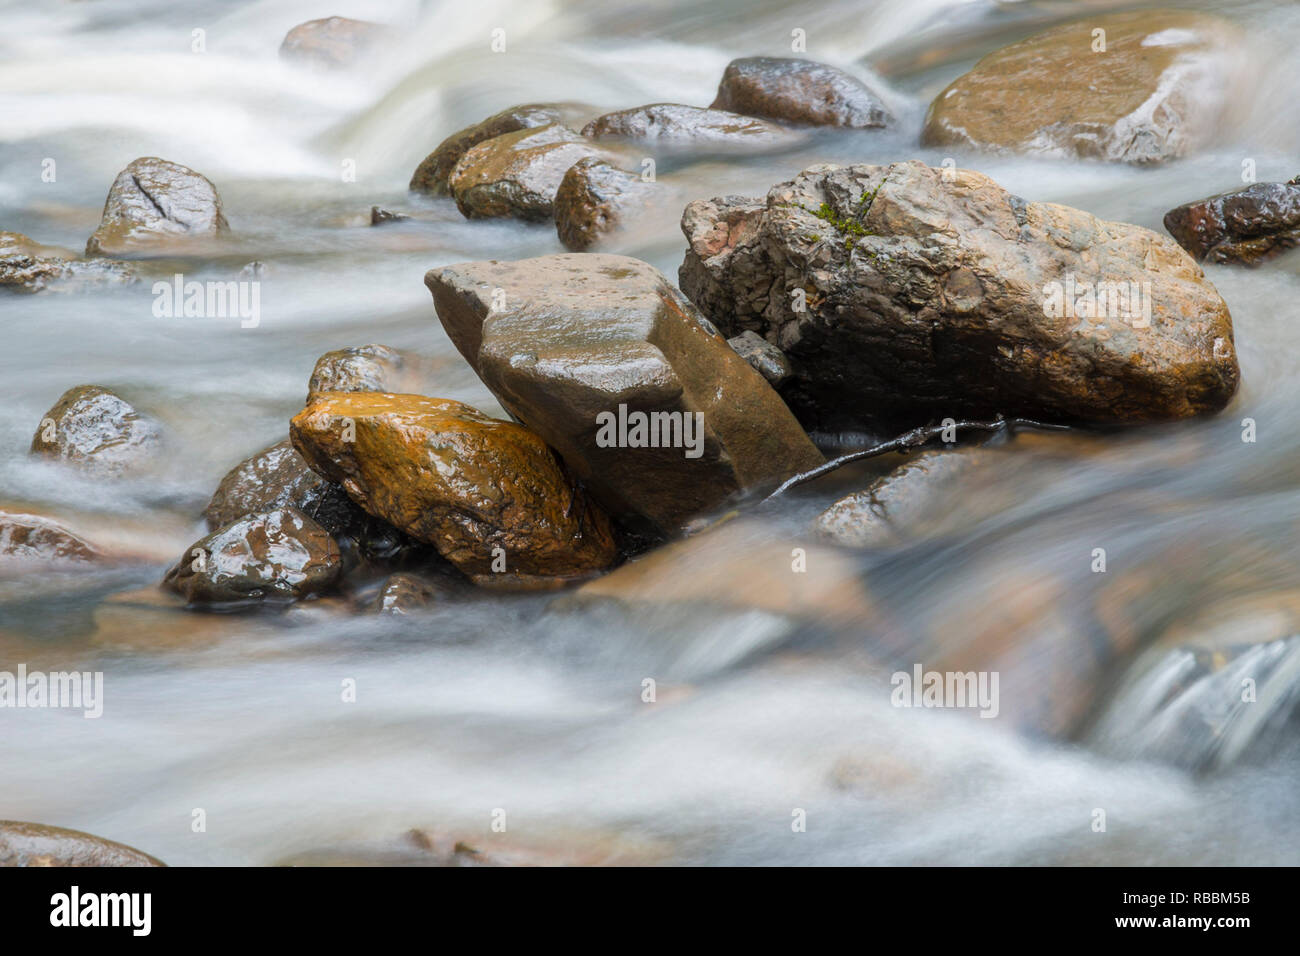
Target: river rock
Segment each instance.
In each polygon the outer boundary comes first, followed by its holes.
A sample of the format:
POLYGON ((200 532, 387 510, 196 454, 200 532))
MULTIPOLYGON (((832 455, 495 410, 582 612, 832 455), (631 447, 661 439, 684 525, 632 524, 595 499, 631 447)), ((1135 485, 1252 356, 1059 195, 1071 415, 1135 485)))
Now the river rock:
POLYGON ((208 529, 213 531, 248 515, 287 508, 298 509, 323 527, 336 541, 346 565, 364 564, 388 567, 420 562, 431 556, 429 549, 386 522, 367 513, 355 504, 340 486, 324 478, 311 469, 289 440, 284 440, 257 453, 234 467, 222 480, 204 512, 208 529))
POLYGON ((81 260, 74 252, 40 244, 21 233, 0 231, 0 289, 25 293, 31 293, 54 289, 62 290, 116 284, 131 284, 138 279, 133 269, 126 264, 104 259, 81 260))
POLYGON ((483 142, 505 134, 538 127, 563 124, 566 111, 559 106, 542 104, 527 104, 508 108, 478 123, 463 129, 446 138, 416 169, 409 184, 409 189, 437 196, 448 194, 450 176, 457 163, 472 148, 483 142))
POLYGON ((890 473, 875 480, 866 489, 841 498, 819 515, 813 524, 813 532, 826 541, 854 548, 874 548, 895 547, 917 536, 928 525, 934 523, 959 505, 966 507, 965 497, 953 495, 955 485, 987 459, 987 454, 981 455, 968 449, 961 451, 924 450, 890 473))
POLYGON ((126 256, 159 255, 175 252, 201 250, 229 230, 215 186, 207 178, 187 167, 155 157, 134 159, 118 176, 109 191, 100 225, 87 242, 86 255, 126 256))
POLYGON ((425 278, 445 331, 505 408, 561 454, 570 470, 621 520, 667 532, 738 492, 769 487, 823 459, 776 393, 656 269, 634 258, 601 254, 563 254, 511 262, 464 263, 430 271, 425 278), (670 424, 679 429, 650 446, 647 426, 650 413, 661 413, 656 440, 670 424), (504 302, 493 308, 496 289, 504 292, 504 302), (634 431, 635 419, 644 419, 640 436, 634 431))
POLYGON ((338 545, 324 527, 294 507, 247 515, 209 534, 192 545, 166 574, 162 584, 185 597, 192 604, 238 604, 268 599, 279 600, 300 599, 324 592, 334 586, 344 569, 338 545))
POLYGON ((565 174, 557 191, 554 203, 554 217, 559 238, 565 247, 576 252, 585 251, 603 237, 618 230, 627 216, 646 209, 659 192, 658 184, 643 181, 640 176, 620 169, 601 159, 589 157, 578 161, 565 174))
POLYGON ((79 831, 33 823, 0 820, 0 867, 155 867, 166 866, 161 861, 129 846, 79 831))
POLYGON ((681 224, 690 246, 678 277, 683 291, 729 336, 750 328, 783 350, 795 371, 782 393, 806 426, 824 428, 909 427, 948 417, 1022 416, 1073 422, 1138 423, 1189 417, 1223 409, 1236 390, 1239 374, 1229 310, 1196 263, 1170 239, 1137 226, 1105 221, 1067 206, 1024 201, 976 171, 931 168, 914 161, 882 166, 815 166, 770 191, 765 201, 732 197, 688 204, 681 224))
POLYGON ((340 484, 360 507, 432 546, 479 584, 528 587, 557 584, 609 568, 617 553, 606 515, 574 487, 545 443, 528 429, 514 423, 494 420, 459 402, 415 396, 374 393, 327 393, 320 396, 290 422, 293 444, 314 469, 340 484))
POLYGON ((666 103, 660 103, 604 114, 583 127, 582 134, 595 139, 617 139, 671 146, 728 146, 749 150, 756 147, 789 145, 796 141, 795 135, 785 129, 753 117, 718 109, 710 109, 666 103))
POLYGON ((792 368, 789 361, 781 350, 769 343, 755 332, 746 330, 728 340, 728 344, 775 388, 779 388, 792 375, 792 368))
POLYGON ((54 520, 38 515, 0 511, 0 572, 52 566, 79 565, 95 562, 101 558, 101 551, 75 533, 54 520))
POLYGON ((405 221, 411 219, 410 215, 404 213, 391 211, 377 206, 371 206, 370 223, 371 227, 391 223, 405 221))
POLYGON ((669 605, 721 608, 745 612, 761 611, 797 620, 822 620, 861 631, 878 618, 878 606, 864 585, 859 565, 849 554, 814 542, 792 541, 760 520, 740 518, 720 523, 690 537, 671 542, 629 561, 604 577, 584 584, 571 598, 578 603, 608 599, 629 608, 648 607, 662 616, 669 605))
POLYGON ((116 393, 99 386, 85 385, 69 388, 43 417, 30 445, 30 453, 74 463, 91 469, 115 472, 142 464, 155 457, 161 446, 161 428, 151 419, 142 415, 116 393))
POLYGON ((923 145, 987 148, 1145 164, 1161 162, 1187 154, 1210 143, 1241 95, 1236 82, 1242 73, 1240 32, 1232 23, 1215 16, 1190 11, 1160 10, 1093 15, 1045 31, 989 54, 940 93, 930 106, 923 134, 923 145), (1095 50, 1097 30, 1104 30, 1105 50, 1095 50))
POLYGON ((733 60, 726 68, 711 108, 793 124, 858 128, 875 128, 887 126, 892 118, 880 98, 862 82, 840 69, 805 59, 769 57, 750 57, 733 60))
POLYGON ((282 59, 322 68, 337 68, 354 66, 374 52, 383 41, 395 39, 395 33, 391 27, 381 24, 335 16, 304 22, 294 27, 286 34, 278 52, 282 59))
POLYGON ((324 354, 316 361, 309 383, 308 403, 319 392, 348 392, 369 391, 399 393, 423 393, 437 385, 433 380, 433 362, 417 354, 377 344, 370 344, 336 350, 324 354))
POLYGON ((368 610, 381 615, 404 615, 430 607, 437 603, 442 593, 439 584, 425 576, 404 572, 400 572, 389 576, 381 583, 378 592, 368 604, 368 610))
POLYGON ((1241 189, 1177 207, 1164 215, 1164 226, 1180 245, 1200 261, 1209 260, 1218 263, 1258 264, 1300 244, 1300 178, 1286 183, 1257 183, 1241 189))
POLYGON ((589 157, 611 159, 610 153, 597 147, 588 139, 558 124, 554 124, 505 134, 474 146, 458 161, 449 178, 449 189, 461 213, 468 218, 514 217, 529 221, 545 221, 553 218, 555 196, 568 169, 580 160, 589 157))

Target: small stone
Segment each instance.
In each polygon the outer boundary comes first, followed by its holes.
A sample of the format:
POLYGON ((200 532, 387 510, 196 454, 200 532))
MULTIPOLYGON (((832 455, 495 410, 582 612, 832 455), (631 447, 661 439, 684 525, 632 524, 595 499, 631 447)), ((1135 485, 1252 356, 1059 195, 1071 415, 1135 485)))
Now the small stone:
POLYGON ((338 545, 321 525, 294 507, 243 516, 192 544, 165 576, 163 584, 196 605, 231 605, 270 600, 284 601, 305 598, 331 589, 344 569, 338 545))
POLYGON ((43 417, 30 446, 30 454, 54 458, 92 469, 116 472, 145 463, 156 456, 160 449, 163 434, 158 424, 138 412, 127 402, 115 393, 99 386, 87 385, 70 388, 43 417))

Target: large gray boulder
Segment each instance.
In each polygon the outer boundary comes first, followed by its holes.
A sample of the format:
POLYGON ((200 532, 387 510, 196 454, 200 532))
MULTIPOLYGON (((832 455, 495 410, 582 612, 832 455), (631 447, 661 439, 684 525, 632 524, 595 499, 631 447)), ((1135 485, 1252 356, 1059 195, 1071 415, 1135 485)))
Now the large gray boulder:
POLYGON ((829 429, 912 426, 947 417, 1023 416, 1072 422, 1138 423, 1189 417, 1222 410, 1236 390, 1239 374, 1229 310, 1197 264, 1170 239, 1138 226, 1105 221, 1067 206, 1025 201, 976 171, 932 168, 915 161, 883 166, 816 166, 772 188, 765 200, 730 198, 692 202, 681 222, 690 246, 679 273, 681 288, 729 337, 752 329, 789 356, 794 373, 781 391, 806 426, 829 429))

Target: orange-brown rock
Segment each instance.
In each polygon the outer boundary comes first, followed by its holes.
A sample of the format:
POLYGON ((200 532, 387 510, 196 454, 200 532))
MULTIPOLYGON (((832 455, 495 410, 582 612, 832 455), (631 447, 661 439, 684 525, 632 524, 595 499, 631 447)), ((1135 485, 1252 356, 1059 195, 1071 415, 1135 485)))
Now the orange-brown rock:
POLYGON ((615 562, 616 550, 607 516, 573 485, 550 448, 534 433, 515 423, 495 420, 462 403, 419 396, 376 393, 324 393, 291 421, 291 439, 312 468, 340 484, 363 509, 429 544, 479 584, 491 585, 498 579, 515 587, 578 578, 606 569, 615 562))

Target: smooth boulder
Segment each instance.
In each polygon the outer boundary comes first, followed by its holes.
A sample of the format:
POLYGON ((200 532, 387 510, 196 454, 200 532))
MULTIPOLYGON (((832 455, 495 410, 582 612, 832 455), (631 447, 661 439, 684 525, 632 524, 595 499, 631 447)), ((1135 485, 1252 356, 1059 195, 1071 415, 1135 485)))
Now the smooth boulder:
POLYGON ((290 422, 293 444, 314 469, 340 484, 358 506, 433 547, 478 584, 531 587, 583 578, 612 566, 617 555, 607 516, 573 484, 543 440, 519 424, 495 420, 462 403, 419 396, 372 393, 331 393, 321 395, 290 422))
POLYGON ((555 196, 568 169, 580 160, 589 157, 610 159, 612 154, 563 126, 553 124, 505 134, 476 145, 458 161, 449 178, 449 190, 462 214, 468 218, 490 218, 511 217, 529 221, 546 221, 553 218, 555 196))
POLYGON ((1170 239, 1138 226, 1104 221, 1070 206, 1024 201, 977 171, 932 168, 913 161, 886 166, 816 166, 773 188, 764 201, 734 197, 690 203, 681 223, 690 247, 679 273, 681 288, 728 336, 750 329, 783 350, 795 371, 781 392, 807 426, 817 428, 911 427, 944 418, 1018 416, 1070 422, 1129 423, 1164 421, 1222 410, 1237 389, 1239 373, 1229 309, 1195 262, 1170 239))
POLYGON ((645 210, 662 191, 657 183, 644 181, 640 176, 623 170, 602 159, 588 157, 578 161, 564 175, 554 199, 554 217, 559 238, 566 248, 576 252, 585 251, 604 238, 618 231, 628 219, 645 210))
POLYGON ((182 165, 155 157, 143 157, 133 161, 118 175, 109 192, 100 224, 87 243, 86 256, 142 256, 205 250, 229 230, 216 187, 204 176, 182 165))
POLYGON ((472 262, 431 270, 425 277, 444 330, 504 407, 560 453, 570 469, 622 521, 669 532, 739 492, 769 487, 823 459, 776 393, 656 269, 634 258, 601 254, 563 254, 509 262, 472 262))
POLYGON ((0 867, 153 867, 166 866, 159 860, 129 846, 79 831, 35 823, 0 820, 0 867))
POLYGON ((1199 261, 1256 265, 1300 244, 1300 178, 1284 183, 1257 183, 1241 189, 1177 207, 1163 217, 1165 227, 1178 243, 1199 261))
POLYGON ((971 147, 1144 164, 1164 162, 1209 145, 1243 95, 1239 82, 1244 73, 1239 28, 1221 17, 1190 11, 1160 10, 1095 15, 1053 28, 989 54, 937 95, 929 109, 921 142, 932 147, 971 147), (1098 31, 1104 31, 1104 50, 1100 46, 1098 31))
POLYGON ((556 106, 545 104, 526 104, 508 108, 482 121, 451 134, 419 164, 409 183, 409 189, 436 196, 449 194, 449 179, 456 165, 469 150, 483 142, 508 133, 545 126, 563 124, 565 111, 556 106))
POLYGON ((44 415, 30 445, 30 454, 61 460, 92 470, 116 472, 132 468, 152 460, 161 449, 162 433, 158 423, 142 414, 117 394, 100 386, 86 385, 70 388, 44 415))
POLYGON ((186 551, 164 577, 163 585, 197 605, 230 605, 264 601, 287 601, 309 597, 330 590, 337 582, 344 568, 337 543, 321 525, 294 507, 246 515, 200 539, 186 551))
POLYGON ((885 127, 893 119, 879 96, 858 79, 838 68, 806 59, 770 57, 749 57, 732 60, 726 68, 711 108, 798 125, 843 127, 865 129, 885 127))

